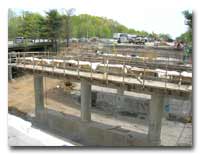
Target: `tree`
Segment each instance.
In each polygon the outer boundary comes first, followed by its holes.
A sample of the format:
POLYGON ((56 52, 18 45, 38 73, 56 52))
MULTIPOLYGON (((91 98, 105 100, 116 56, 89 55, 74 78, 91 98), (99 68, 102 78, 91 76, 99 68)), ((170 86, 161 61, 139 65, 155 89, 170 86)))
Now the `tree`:
POLYGON ((185 11, 183 11, 183 13, 185 17, 185 24, 189 26, 189 29, 193 30, 192 29, 192 20, 193 14, 191 13, 187 10, 185 11))
POLYGON ((44 17, 42 15, 38 22, 39 32, 39 37, 42 38, 48 38, 47 22, 47 19, 44 17))
POLYGON ((137 35, 136 34, 136 30, 134 29, 130 29, 129 28, 128 33, 133 34, 137 35))
POLYGON ((21 18, 15 15, 17 14, 11 9, 9 9, 8 12, 8 39, 11 39, 9 40, 16 38, 18 35, 19 26, 21 22, 21 18))
POLYGON ((157 34, 153 32, 150 34, 149 33, 149 37, 151 37, 155 40, 158 40, 159 38, 158 34, 157 34))
POLYGON ((169 42, 173 41, 173 40, 169 34, 165 34, 161 33, 160 35, 159 33, 159 39, 165 41, 169 41, 169 42))
POLYGON ((57 52, 58 50, 57 41, 60 37, 61 39, 62 32, 61 34, 62 30, 62 19, 60 15, 57 10, 53 9, 48 12, 45 13, 47 14, 46 21, 46 30, 48 38, 52 40, 53 44, 53 50, 57 52))
POLYGON ((65 10, 65 14, 66 13, 63 17, 64 21, 64 33, 66 36, 67 43, 67 47, 69 47, 69 40, 71 36, 72 32, 72 20, 71 16, 74 14, 75 10, 76 9, 72 8, 68 10, 65 10))
POLYGON ((188 27, 188 28, 187 32, 186 32, 182 34, 178 37, 177 36, 176 40, 184 42, 188 44, 192 45, 192 33, 193 33, 192 29, 193 25, 192 24, 193 20, 192 22, 193 15, 192 13, 186 10, 187 11, 183 11, 183 14, 185 18, 185 23, 188 27))
POLYGON ((191 34, 188 30, 187 32, 186 32, 182 34, 178 37, 175 39, 180 42, 184 42, 190 44, 191 44, 191 39, 192 41, 191 34))
MULTIPOLYGON (((57 40, 65 38, 67 39, 67 46, 69 46, 69 38, 73 37, 77 37, 79 38, 83 37, 87 38, 91 37, 110 38, 113 36, 113 33, 126 33, 145 36, 147 36, 150 34, 145 31, 139 31, 134 29, 130 29, 114 20, 103 17, 94 16, 86 14, 74 15, 74 9, 64 10, 64 14, 60 15, 58 11, 54 9, 46 12, 47 16, 41 16, 40 14, 29 12, 23 12, 23 14, 19 16, 16 16, 14 11, 9 10, 9 21, 8 19, 9 38, 15 38, 16 36, 20 36, 33 39, 38 38, 46 38, 51 39, 57 51, 57 40)), ((157 38, 158 34, 155 34, 156 39, 157 38)))
POLYGON ((183 11, 183 13, 185 17, 185 24, 188 26, 188 30, 185 35, 187 38, 186 39, 189 44, 192 44, 192 20, 193 14, 188 11, 183 11))
POLYGON ((40 38, 40 29, 41 27, 40 22, 43 18, 40 14, 36 13, 27 12, 23 12, 23 17, 21 18, 22 20, 21 24, 18 31, 18 35, 22 36, 26 38, 36 39, 40 38))

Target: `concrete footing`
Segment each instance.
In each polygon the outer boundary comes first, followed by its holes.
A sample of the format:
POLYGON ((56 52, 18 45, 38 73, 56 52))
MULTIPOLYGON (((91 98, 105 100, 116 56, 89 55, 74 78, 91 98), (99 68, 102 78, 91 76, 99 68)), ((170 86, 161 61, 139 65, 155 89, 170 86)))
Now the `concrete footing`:
POLYGON ((157 146, 160 145, 161 141, 160 137, 161 131, 162 120, 163 112, 163 106, 164 96, 158 95, 152 95, 151 98, 152 96, 150 104, 149 119, 149 127, 148 136, 149 144, 153 146, 157 146))
POLYGON ((82 121, 91 121, 91 84, 84 80, 81 80, 81 117, 82 121))
POLYGON ((118 88, 117 90, 117 94, 122 95, 124 94, 124 90, 122 88, 118 88))
POLYGON ((34 83, 35 99, 35 111, 36 119, 40 121, 42 121, 44 118, 44 101, 43 86, 43 76, 35 75, 34 78, 34 83))
POLYGON ((115 128, 115 126, 102 124, 103 123, 99 123, 92 121, 88 123, 84 122, 79 118, 71 115, 67 115, 62 113, 57 112, 53 110, 47 109, 46 113, 45 111, 47 117, 49 117, 45 120, 47 121, 46 129, 49 129, 50 132, 55 133, 59 135, 70 139, 85 146, 118 146, 116 147, 123 146, 148 146, 147 135, 142 133, 134 132, 120 128, 120 129, 115 128))

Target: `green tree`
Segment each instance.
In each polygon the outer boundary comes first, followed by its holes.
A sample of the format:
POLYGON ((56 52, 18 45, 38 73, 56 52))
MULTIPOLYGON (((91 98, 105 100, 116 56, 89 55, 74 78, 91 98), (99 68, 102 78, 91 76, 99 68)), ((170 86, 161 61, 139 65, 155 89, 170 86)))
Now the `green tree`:
POLYGON ((46 38, 44 39, 48 38, 48 30, 47 25, 48 27, 47 23, 47 19, 45 17, 41 16, 38 21, 39 33, 39 37, 42 38, 46 38))
MULTIPOLYGON (((9 13, 9 20, 8 24, 9 34, 9 38, 14 38, 17 36, 22 36, 28 38, 46 38, 51 39, 55 46, 57 46, 57 40, 63 38, 67 38, 68 41, 70 37, 76 37, 80 38, 83 37, 87 38, 90 37, 111 38, 113 35, 113 33, 126 33, 145 36, 147 36, 150 34, 145 31, 139 31, 132 28, 130 29, 114 20, 103 17, 94 16, 86 14, 74 15, 74 9, 65 10, 65 13, 62 15, 59 14, 57 10, 51 10, 46 12, 46 16, 41 16, 40 14, 28 12, 23 12, 23 14, 19 16, 16 16, 14 11, 11 10, 9 13)), ((68 47, 68 42, 67 45, 68 47)))
POLYGON ((18 35, 22 36, 26 38, 28 38, 35 39, 40 37, 39 24, 40 20, 43 17, 40 14, 27 12, 23 12, 23 16, 21 18, 21 22, 20 26, 18 30, 18 35))
POLYGON ((183 11, 183 13, 185 17, 185 24, 188 25, 189 29, 193 30, 192 29, 192 22, 193 14, 187 10, 185 11, 183 11))
POLYGON ((59 14, 57 10, 53 9, 48 12, 45 13, 47 14, 46 21, 46 30, 48 38, 52 40, 53 44, 53 47, 54 51, 58 52, 58 42, 57 42, 62 36, 62 18, 60 14, 59 14))
POLYGON ((188 31, 182 34, 178 37, 176 39, 177 41, 184 42, 188 44, 191 44, 192 42, 192 37, 190 32, 188 31))
POLYGON ((192 28, 193 24, 192 26, 193 20, 192 22, 193 14, 192 13, 188 11, 184 11, 183 13, 185 17, 185 23, 188 27, 188 30, 185 35, 187 36, 187 39, 186 39, 189 44, 192 44, 192 35, 193 31, 192 33, 192 28))
POLYGON ((177 36, 176 40, 185 42, 186 43, 192 45, 192 37, 193 29, 192 31, 193 24, 192 26, 193 21, 193 19, 192 21, 193 15, 191 11, 190 13, 187 9, 186 11, 183 11, 183 14, 185 18, 185 23, 188 27, 188 28, 187 32, 186 32, 182 34, 178 37, 177 36))
POLYGON ((8 12, 8 39, 10 40, 15 39, 18 35, 18 30, 21 22, 21 18, 17 16, 15 12, 13 11, 15 10, 9 9, 8 12))
POLYGON ((161 33, 160 35, 159 33, 159 39, 164 41, 168 41, 171 42, 173 40, 169 34, 165 34, 161 33))

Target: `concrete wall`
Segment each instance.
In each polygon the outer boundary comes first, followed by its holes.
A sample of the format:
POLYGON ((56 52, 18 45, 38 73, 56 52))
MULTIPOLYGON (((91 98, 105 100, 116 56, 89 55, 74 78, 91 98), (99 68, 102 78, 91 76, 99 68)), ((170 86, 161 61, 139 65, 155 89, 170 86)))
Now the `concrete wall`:
POLYGON ((144 98, 139 97, 135 97, 123 95, 119 95, 110 93, 107 93, 97 92, 96 107, 97 107, 103 110, 106 110, 115 114, 116 113, 131 115, 136 116, 140 116, 147 115, 148 113, 149 100, 144 98))
POLYGON ((114 129, 113 126, 105 125, 100 123, 92 122, 82 122, 80 118, 69 115, 65 115, 61 113, 57 112, 53 110, 46 110, 45 114, 46 120, 46 126, 49 130, 59 134, 72 140, 73 141, 77 142, 86 146, 148 146, 147 136, 148 135, 139 133, 133 132, 128 131, 130 130, 118 129, 114 129))
POLYGON ((165 113, 170 113, 172 115, 176 116, 177 118, 186 117, 191 115, 192 106, 192 102, 189 100, 180 100, 172 98, 170 99, 165 99, 164 103, 164 107, 165 115, 168 115, 165 113))
MULTIPOLYGON (((110 93, 97 91, 93 91, 92 94, 92 106, 97 108, 108 112, 113 114, 117 114, 128 115, 144 119, 148 118, 149 108, 150 98, 146 98, 139 96, 138 97, 125 95, 118 95, 114 93, 110 93)), ((169 113, 174 116, 178 118, 189 116, 191 112, 191 101, 189 100, 180 100, 172 98, 167 98, 167 96, 164 100, 164 104, 163 109, 164 111, 163 116, 168 117, 169 113)), ((78 102, 80 103, 80 94, 81 93, 77 92, 72 94, 72 98, 78 102)))

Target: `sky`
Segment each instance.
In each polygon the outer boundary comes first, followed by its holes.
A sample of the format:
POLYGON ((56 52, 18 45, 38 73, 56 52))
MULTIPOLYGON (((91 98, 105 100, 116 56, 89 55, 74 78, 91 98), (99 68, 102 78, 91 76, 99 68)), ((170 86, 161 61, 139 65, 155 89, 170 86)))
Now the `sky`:
MULTIPOLYGON (((93 1, 89 0, 73 0, 75 1, 66 0, 66 3, 62 1, 61 5, 55 3, 55 5, 51 4, 49 6, 32 8, 31 6, 27 7, 19 8, 17 10, 19 13, 22 9, 27 11, 38 12, 45 16, 45 11, 48 11, 51 7, 51 9, 55 8, 60 10, 63 8, 67 9, 71 8, 75 8, 75 13, 76 15, 80 14, 85 13, 92 15, 100 16, 115 20, 129 28, 133 28, 137 30, 143 30, 149 32, 162 33, 169 34, 174 39, 179 36, 183 33, 187 31, 187 27, 184 23, 184 17, 181 11, 188 10, 192 11, 192 7, 189 5, 188 1, 182 0, 177 1, 177 0, 160 1, 152 0, 137 0, 139 1, 131 0, 133 1, 127 0, 119 1, 109 0, 105 1, 105 0, 98 1, 94 0, 93 1)), ((59 0, 55 1, 59 3, 59 0)))

